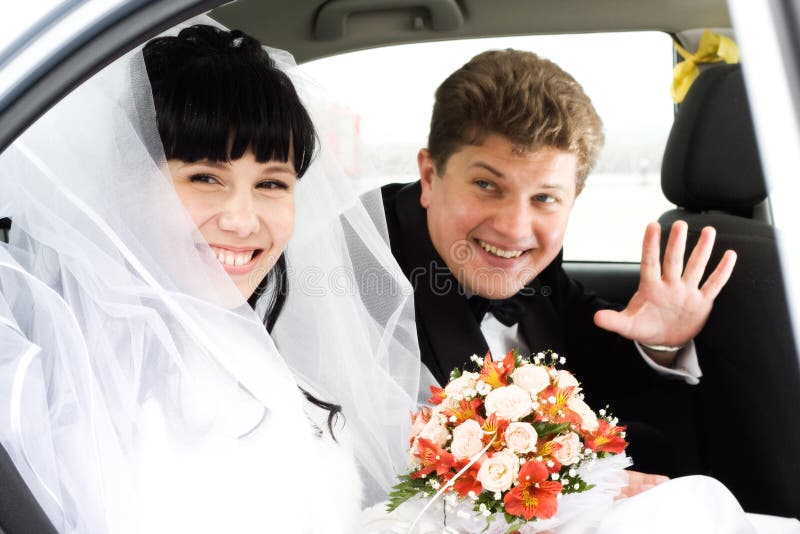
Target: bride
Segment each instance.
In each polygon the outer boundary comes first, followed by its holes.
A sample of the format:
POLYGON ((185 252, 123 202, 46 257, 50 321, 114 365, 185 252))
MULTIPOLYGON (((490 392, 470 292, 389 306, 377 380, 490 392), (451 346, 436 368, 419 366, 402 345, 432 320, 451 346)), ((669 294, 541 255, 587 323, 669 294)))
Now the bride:
MULTIPOLYGON (((121 59, 67 97, 0 156, 0 213, 14 220, 11 242, 0 253, 0 441, 57 532, 406 532, 409 521, 384 514, 380 503, 361 519, 359 509, 381 500, 405 467, 405 447, 421 379, 409 287, 389 253, 379 197, 355 198, 325 141, 336 125, 325 121, 325 105, 313 85, 295 77, 287 55, 265 50, 249 36, 208 27, 189 27, 176 36, 162 37, 121 59)), ((665 501, 681 505, 687 521, 699 491, 722 497, 717 508, 738 529, 744 516, 721 487, 702 481, 693 485, 678 480, 624 501, 603 519, 599 532, 632 531, 665 501)), ((598 518, 588 518, 570 532, 593 530, 598 518)), ((427 532, 441 532, 441 525, 429 521, 427 532)), ((676 525, 661 517, 658 527, 676 525)))
POLYGON ((289 78, 292 66, 286 54, 267 52, 248 35, 196 25, 151 42, 108 67, 53 108, 0 157, 0 213, 14 220, 10 242, 0 253, 0 441, 57 532, 354 532, 361 505, 381 499, 406 460, 401 444, 410 427, 409 413, 415 406, 420 374, 409 289, 374 221, 381 205, 348 193, 345 174, 316 139, 329 129, 313 87, 289 78), (299 222, 289 252, 283 254, 294 228, 296 195, 299 222))

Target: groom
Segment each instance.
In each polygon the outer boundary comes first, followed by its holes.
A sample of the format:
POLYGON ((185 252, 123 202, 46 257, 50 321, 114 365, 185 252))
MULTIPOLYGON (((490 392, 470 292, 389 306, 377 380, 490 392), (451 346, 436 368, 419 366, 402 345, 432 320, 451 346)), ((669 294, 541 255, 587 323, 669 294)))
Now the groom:
POLYGON ((529 52, 506 50, 481 53, 445 80, 437 90, 428 143, 418 154, 420 181, 410 184, 390 184, 382 189, 392 251, 414 288, 418 336, 423 361, 440 383, 446 384, 451 368, 465 366, 470 355, 491 349, 495 358, 516 347, 530 353, 550 348, 566 357, 566 366, 582 383, 588 403, 598 409, 608 404, 629 428, 630 453, 636 470, 677 475, 698 470, 691 387, 701 376, 691 339, 703 328, 715 298, 734 269, 735 253, 728 251, 702 287, 698 287, 713 246, 714 229, 706 228, 683 270, 687 227, 682 221, 673 225, 662 263, 659 259, 660 227, 652 222, 645 231, 639 289, 625 308, 613 308, 567 276, 561 265, 562 243, 571 210, 603 146, 602 124, 592 103, 574 79, 556 65, 529 52))

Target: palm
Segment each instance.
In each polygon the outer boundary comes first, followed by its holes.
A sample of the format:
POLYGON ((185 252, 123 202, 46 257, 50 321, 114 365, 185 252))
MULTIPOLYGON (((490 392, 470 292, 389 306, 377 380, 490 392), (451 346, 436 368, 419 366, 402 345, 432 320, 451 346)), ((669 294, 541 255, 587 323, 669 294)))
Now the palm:
POLYGON ((605 309, 596 313, 595 322, 600 327, 617 333, 627 338, 649 344, 680 346, 686 344, 700 332, 710 313, 714 300, 730 276, 736 259, 735 253, 729 250, 701 287, 700 282, 710 257, 715 235, 713 228, 705 228, 683 269, 683 259, 685 250, 687 226, 680 220, 673 225, 664 255, 663 266, 659 261, 660 227, 654 223, 648 225, 644 240, 639 288, 625 309, 620 312, 605 309))

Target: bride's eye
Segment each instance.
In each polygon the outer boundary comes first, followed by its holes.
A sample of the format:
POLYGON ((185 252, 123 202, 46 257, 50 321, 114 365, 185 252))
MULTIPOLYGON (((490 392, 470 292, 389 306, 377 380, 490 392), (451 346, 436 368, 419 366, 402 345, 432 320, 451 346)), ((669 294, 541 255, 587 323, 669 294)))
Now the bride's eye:
POLYGON ((219 180, 212 176, 207 174, 194 174, 189 177, 189 181, 192 183, 209 184, 220 184, 219 180))
POLYGON ((261 189, 276 190, 284 190, 288 189, 288 185, 285 183, 278 180, 266 180, 259 183, 257 187, 261 189))

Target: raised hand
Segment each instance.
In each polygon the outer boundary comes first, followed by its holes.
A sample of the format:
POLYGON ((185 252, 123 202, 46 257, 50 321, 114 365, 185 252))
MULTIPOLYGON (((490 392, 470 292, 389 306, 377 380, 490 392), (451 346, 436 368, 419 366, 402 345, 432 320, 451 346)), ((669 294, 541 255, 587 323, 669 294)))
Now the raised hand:
POLYGON ((687 235, 687 224, 683 221, 676 221, 672 226, 662 265, 659 261, 660 251, 660 227, 658 223, 649 223, 644 236, 639 288, 623 311, 603 310, 596 312, 594 319, 598 326, 633 340, 650 345, 683 346, 695 337, 702 329, 710 313, 714 300, 730 277, 736 260, 735 251, 727 250, 717 266, 700 288, 700 282, 709 260, 715 238, 715 230, 711 227, 705 227, 684 269, 683 264, 687 235))

